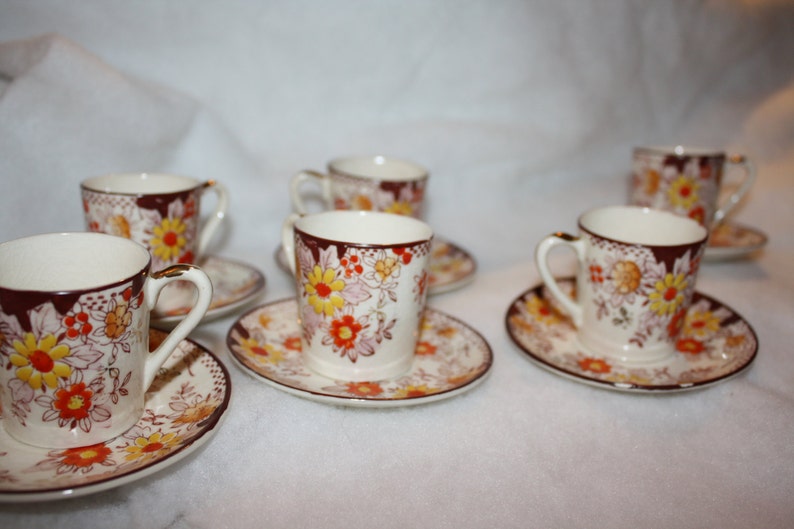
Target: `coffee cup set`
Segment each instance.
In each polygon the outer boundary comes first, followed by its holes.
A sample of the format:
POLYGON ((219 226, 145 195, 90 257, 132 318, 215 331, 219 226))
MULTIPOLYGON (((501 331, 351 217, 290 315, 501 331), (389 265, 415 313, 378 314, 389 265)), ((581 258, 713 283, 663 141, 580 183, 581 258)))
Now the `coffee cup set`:
POLYGON ((736 311, 694 288, 703 263, 709 259, 734 259, 759 250, 766 242, 766 237, 748 228, 725 228, 727 214, 745 196, 755 179, 755 170, 749 159, 712 150, 679 146, 673 147, 643 147, 634 149, 629 205, 599 208, 583 213, 578 220, 579 234, 558 233, 544 238, 536 247, 535 262, 543 282, 521 294, 510 305, 506 315, 508 334, 536 365, 576 381, 608 389, 638 393, 668 393, 702 388, 735 376, 747 369, 757 355, 758 339, 752 328, 736 311), (556 278, 549 267, 549 253, 559 246, 574 251, 578 268, 574 278, 556 278), (722 178, 728 168, 741 175, 735 191, 722 198, 722 178), (751 232, 726 243, 725 232, 751 232))
MULTIPOLYGON (((3 427, 0 437, 0 501, 39 501, 78 496, 112 488, 156 472, 193 452, 211 437, 229 405, 231 386, 228 370, 215 355, 186 337, 211 312, 217 277, 190 263, 202 254, 225 214, 228 194, 221 184, 168 175, 126 175, 91 178, 81 185, 88 232, 37 235, 0 244, 0 391, 3 427), (216 210, 199 231, 199 199, 207 189, 217 192, 216 210), (170 305, 162 306, 167 289, 174 291, 170 305), (171 327, 170 332, 149 325, 171 327)), ((295 212, 284 221, 280 253, 296 284, 296 296, 248 309, 230 326, 226 341, 232 359, 245 373, 285 392, 330 404, 365 407, 409 406, 452 397, 476 387, 492 369, 493 355, 488 342, 471 326, 426 304, 432 282, 437 235, 421 218, 428 172, 413 163, 377 156, 331 161, 327 174, 304 170, 293 177, 290 190, 295 212), (326 210, 308 214, 301 194, 307 181, 319 184, 326 210)), ((726 155, 702 151, 671 152, 637 149, 634 162, 653 178, 632 177, 632 201, 639 203, 664 192, 669 202, 600 208, 582 214, 577 237, 557 232, 538 243, 535 258, 543 283, 521 294, 507 309, 507 333, 530 360, 556 374, 607 389, 653 393, 688 390, 712 384, 743 372, 755 357, 758 341, 751 327, 734 310, 695 290, 713 219, 721 219, 749 187, 754 173, 748 164, 744 184, 722 209, 715 206, 726 155), (547 257, 556 246, 572 248, 579 262, 576 278, 554 278, 547 257), (682 179, 694 171, 687 193, 682 179)), ((466 252, 445 241, 453 256, 450 276, 438 275, 441 289, 460 287, 470 281, 476 265, 466 252)), ((239 263, 257 293, 264 287, 264 277, 239 263)), ((224 310, 236 310, 253 294, 247 293, 224 310)))

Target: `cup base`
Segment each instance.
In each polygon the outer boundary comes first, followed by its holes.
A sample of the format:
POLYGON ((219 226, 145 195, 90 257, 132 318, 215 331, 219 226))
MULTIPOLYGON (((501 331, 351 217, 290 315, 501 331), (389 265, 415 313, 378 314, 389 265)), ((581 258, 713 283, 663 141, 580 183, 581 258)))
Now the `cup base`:
POLYGON ((665 361, 672 357, 675 351, 672 344, 661 344, 650 347, 640 347, 614 343, 597 336, 578 333, 576 337, 576 347, 589 355, 605 357, 619 362, 625 365, 646 365, 665 361))
POLYGON ((413 365, 414 355, 407 356, 387 365, 379 365, 375 368, 364 365, 356 365, 363 362, 361 357, 357 364, 342 365, 337 362, 324 361, 313 356, 304 354, 304 365, 309 369, 317 374, 330 379, 351 382, 372 382, 396 377, 407 373, 413 365))
POLYGON ((144 410, 142 406, 119 418, 113 420, 111 425, 104 427, 99 427, 96 423, 90 432, 86 432, 77 427, 69 429, 65 428, 58 428, 56 423, 41 425, 35 425, 31 424, 23 425, 13 417, 3 417, 2 426, 10 437, 21 443, 40 448, 59 449, 70 449, 94 445, 106 442, 124 433, 137 423, 142 416, 144 410))

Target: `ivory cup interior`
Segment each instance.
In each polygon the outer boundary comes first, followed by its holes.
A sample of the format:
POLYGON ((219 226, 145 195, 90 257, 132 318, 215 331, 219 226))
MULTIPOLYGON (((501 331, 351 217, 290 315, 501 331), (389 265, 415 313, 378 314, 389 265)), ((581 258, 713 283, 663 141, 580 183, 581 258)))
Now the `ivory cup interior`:
POLYGON ((411 181, 420 180, 427 177, 427 171, 422 167, 411 162, 382 156, 375 156, 371 157, 356 157, 336 159, 329 163, 329 168, 331 172, 343 174, 361 178, 396 181, 411 181))
POLYGON ((15 290, 47 292, 66 292, 92 289, 116 283, 133 277, 149 265, 150 259, 149 253, 144 247, 124 238, 98 233, 58 233, 37 235, 7 242, 0 244, 0 287, 15 290))
POLYGON ((166 193, 173 193, 191 190, 197 187, 201 184, 198 180, 184 176, 160 173, 124 173, 99 176, 87 179, 82 182, 82 187, 91 191, 105 193, 142 195, 166 193))
POLYGON ((385 246, 405 244, 411 242, 416 242, 431 239, 433 232, 429 225, 411 217, 371 211, 347 211, 335 210, 307 216, 299 219, 295 223, 295 229, 318 238, 350 244, 372 246, 385 246))
POLYGON ((598 236, 625 243, 652 246, 668 246, 692 244, 705 240, 707 236, 707 230, 694 220, 664 211, 649 208, 625 206, 616 206, 593 210, 584 214, 580 217, 579 224, 582 229, 598 236))

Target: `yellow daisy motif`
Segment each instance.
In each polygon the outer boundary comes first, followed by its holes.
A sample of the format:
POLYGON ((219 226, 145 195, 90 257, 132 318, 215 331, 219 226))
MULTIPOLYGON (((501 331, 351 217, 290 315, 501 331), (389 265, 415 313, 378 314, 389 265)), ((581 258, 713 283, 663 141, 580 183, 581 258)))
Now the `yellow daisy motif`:
POLYGON ((341 309, 345 302, 339 293, 345 288, 345 282, 337 277, 336 271, 332 269, 323 270, 319 265, 315 265, 312 271, 307 276, 308 282, 304 284, 304 289, 309 295, 308 302, 317 314, 324 313, 329 317, 333 316, 335 309, 341 309))
POLYGON ((255 338, 248 338, 240 341, 240 346, 246 355, 255 359, 260 362, 270 363, 274 365, 280 363, 283 359, 283 352, 270 343, 260 344, 255 338))
POLYGON ((409 202, 403 201, 396 201, 384 209, 385 212, 395 214, 408 216, 412 215, 414 211, 412 206, 409 202))
POLYGON ((720 327, 720 319, 710 311, 705 311, 699 312, 693 311, 686 315, 683 331, 686 336, 694 336, 700 338, 712 335, 718 331, 720 327))
POLYGON ((559 323, 561 320, 559 313, 552 308, 548 302, 541 298, 533 296, 525 302, 525 307, 528 313, 533 316, 534 320, 545 325, 553 325, 559 323))
POLYGON ((153 231, 154 235, 149 241, 152 253, 164 261, 168 261, 176 259, 180 256, 187 243, 184 233, 186 230, 186 226, 180 218, 165 218, 159 226, 154 227, 153 231))
POLYGON ((157 432, 147 437, 140 436, 136 438, 133 444, 124 449, 129 453, 124 457, 128 461, 138 460, 145 461, 155 458, 159 455, 164 454, 172 450, 180 444, 181 438, 177 437, 175 432, 171 432, 165 435, 161 432, 157 432))
POLYGON ((687 282, 684 274, 673 275, 668 273, 663 280, 658 281, 655 285, 655 290, 648 295, 651 302, 651 310, 661 316, 671 315, 676 313, 684 301, 684 292, 687 287, 687 282))
POLYGON ((668 197, 672 205, 688 210, 699 200, 699 194, 700 184, 696 180, 680 174, 672 183, 668 191, 668 197))
POLYGON ((57 338, 51 334, 47 334, 37 341, 35 336, 31 333, 25 333, 23 342, 16 340, 12 343, 17 354, 12 354, 9 359, 12 365, 17 366, 16 377, 26 383, 35 390, 40 389, 43 384, 51 388, 57 387, 57 378, 68 378, 71 374, 70 366, 59 361, 70 354, 70 349, 67 345, 57 343, 57 338))

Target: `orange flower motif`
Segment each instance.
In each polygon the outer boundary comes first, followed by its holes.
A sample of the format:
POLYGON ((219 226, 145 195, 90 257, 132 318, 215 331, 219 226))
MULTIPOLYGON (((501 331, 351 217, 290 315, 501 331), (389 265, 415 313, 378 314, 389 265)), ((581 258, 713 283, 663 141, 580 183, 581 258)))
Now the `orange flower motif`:
POLYGON ((589 371, 602 374, 606 374, 611 372, 611 365, 604 360, 596 358, 587 357, 578 361, 579 367, 584 371, 589 371))
POLYGON ((644 189, 645 193, 651 195, 655 194, 658 191, 660 179, 660 175, 657 171, 653 170, 648 170, 645 174, 644 189))
POLYGON ((700 341, 693 338, 683 338, 678 340, 676 344, 676 348, 679 352, 689 354, 695 355, 700 353, 705 350, 704 344, 700 341))
POLYGON ((286 338, 283 345, 287 349, 295 351, 302 351, 302 345, 301 340, 299 336, 291 336, 286 338))
POLYGON ((745 342, 745 335, 735 335, 727 337, 725 342, 728 347, 737 347, 741 345, 745 342))
POLYGON ((381 394, 383 391, 382 387, 378 384, 373 382, 355 382, 347 384, 347 392, 356 395, 364 397, 373 397, 381 394))
POLYGON ((415 352, 416 355, 422 355, 429 356, 435 354, 437 347, 430 343, 425 341, 422 341, 417 344, 415 352))
POLYGON ((369 211, 373 209, 373 205, 370 198, 364 195, 358 195, 352 198, 352 203, 353 207, 352 209, 369 211))
POLYGON ((92 402, 93 391, 86 389, 86 384, 81 382, 73 385, 69 389, 64 388, 58 389, 55 393, 53 407, 58 410, 61 418, 71 421, 75 420, 79 421, 88 417, 92 402))
POLYGON ((335 346, 346 350, 353 349, 358 335, 363 326, 355 320, 353 316, 345 314, 342 318, 331 321, 331 327, 328 333, 333 337, 335 346))
POLYGON ((90 467, 95 464, 104 462, 111 453, 111 449, 103 443, 93 445, 69 449, 67 449, 61 452, 62 459, 61 460, 62 464, 80 468, 90 467))

